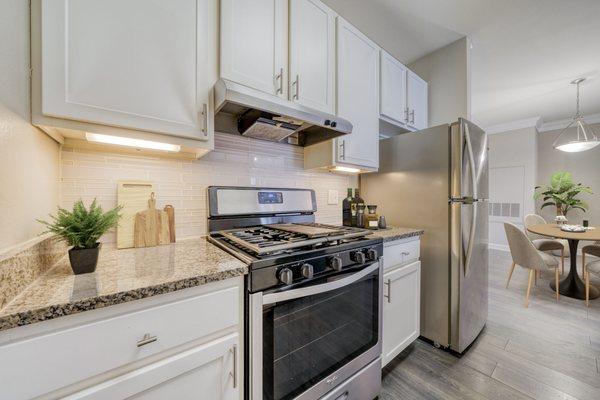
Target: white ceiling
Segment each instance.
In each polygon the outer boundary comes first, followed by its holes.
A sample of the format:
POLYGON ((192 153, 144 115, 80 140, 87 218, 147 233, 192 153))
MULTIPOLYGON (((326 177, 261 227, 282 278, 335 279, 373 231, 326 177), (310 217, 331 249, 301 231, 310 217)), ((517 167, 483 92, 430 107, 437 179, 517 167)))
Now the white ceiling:
POLYGON ((472 107, 473 119, 486 126, 540 116, 547 122, 568 118, 575 112, 575 88, 568 83, 580 75, 589 79, 582 85, 582 111, 586 114, 600 114, 600 0, 342 0, 323 0, 404 63, 409 63, 466 35, 470 37, 473 45, 471 62, 472 74, 472 107))

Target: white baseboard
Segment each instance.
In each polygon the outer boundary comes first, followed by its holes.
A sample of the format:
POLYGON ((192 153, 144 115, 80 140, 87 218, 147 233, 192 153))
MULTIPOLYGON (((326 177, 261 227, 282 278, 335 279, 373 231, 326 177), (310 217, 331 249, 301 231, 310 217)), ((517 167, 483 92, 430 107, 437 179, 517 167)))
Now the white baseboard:
POLYGON ((510 252, 509 246, 508 245, 498 244, 489 243, 488 246, 489 249, 494 250, 502 251, 506 252, 510 252))

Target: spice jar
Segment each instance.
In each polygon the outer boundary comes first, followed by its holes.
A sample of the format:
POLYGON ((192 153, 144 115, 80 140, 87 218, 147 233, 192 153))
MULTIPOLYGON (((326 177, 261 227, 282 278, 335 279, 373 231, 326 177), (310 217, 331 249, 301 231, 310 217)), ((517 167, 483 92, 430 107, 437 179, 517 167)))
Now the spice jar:
POLYGON ((379 216, 378 216, 376 211, 377 209, 377 205, 367 205, 368 211, 364 218, 365 222, 365 226, 363 227, 370 229, 378 229, 379 216))

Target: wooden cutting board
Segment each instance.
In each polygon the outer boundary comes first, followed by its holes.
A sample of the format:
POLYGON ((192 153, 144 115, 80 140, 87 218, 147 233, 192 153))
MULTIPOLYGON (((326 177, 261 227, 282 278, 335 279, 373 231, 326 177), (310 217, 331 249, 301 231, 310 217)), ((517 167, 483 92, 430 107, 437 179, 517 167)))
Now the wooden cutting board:
POLYGON ((146 210, 136 213, 134 225, 134 247, 152 247, 161 244, 166 244, 170 243, 169 224, 169 219, 166 211, 156 209, 156 199, 153 191, 148 202, 148 206, 146 210))
POLYGON ((176 242, 175 229, 175 211, 173 206, 171 205, 166 205, 163 210, 167 213, 169 226, 170 243, 174 243, 176 242))
POLYGON ((268 226, 285 231, 295 233, 306 235, 309 237, 321 237, 334 235, 338 234, 343 233, 343 230, 333 229, 322 227, 310 226, 298 224, 273 224, 268 226))
POLYGON ((154 191, 154 186, 153 182, 145 181, 119 181, 117 191, 117 204, 124 206, 121 211, 122 217, 117 228, 117 248, 121 249, 134 247, 134 227, 136 214, 140 211, 146 210, 148 206, 148 200, 154 191))

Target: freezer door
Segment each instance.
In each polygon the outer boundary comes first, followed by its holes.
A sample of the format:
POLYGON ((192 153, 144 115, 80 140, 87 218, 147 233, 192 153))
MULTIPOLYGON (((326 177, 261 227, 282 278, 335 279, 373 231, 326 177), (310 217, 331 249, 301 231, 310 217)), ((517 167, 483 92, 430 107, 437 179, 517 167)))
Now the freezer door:
POLYGON ((453 186, 452 197, 459 198, 489 199, 489 179, 487 135, 481 128, 467 120, 461 118, 458 122, 452 125, 453 145, 453 167, 455 183, 453 186))

